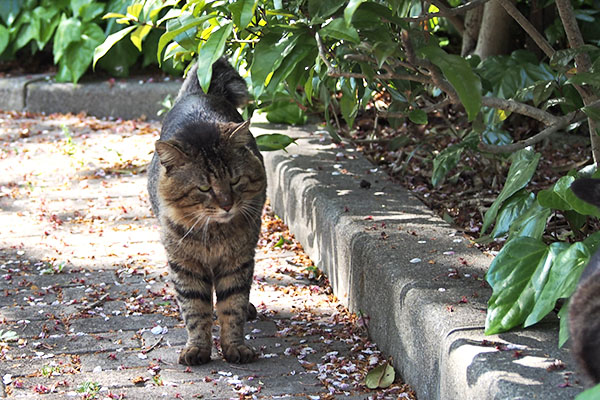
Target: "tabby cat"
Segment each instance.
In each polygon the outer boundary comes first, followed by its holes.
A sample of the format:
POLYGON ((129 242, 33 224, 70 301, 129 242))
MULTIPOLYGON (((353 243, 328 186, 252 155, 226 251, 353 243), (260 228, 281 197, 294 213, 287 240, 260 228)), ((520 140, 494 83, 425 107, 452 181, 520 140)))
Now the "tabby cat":
POLYGON ((212 345, 213 303, 213 290, 216 294, 216 309, 220 330, 220 342, 223 355, 228 362, 245 363, 255 360, 255 350, 244 342, 243 328, 246 320, 256 317, 256 309, 249 302, 249 293, 253 277, 255 249, 260 231, 261 215, 266 196, 266 177, 262 157, 249 130, 249 121, 244 122, 236 107, 242 106, 248 97, 245 82, 226 60, 220 59, 212 66, 212 78, 208 93, 204 93, 198 83, 196 65, 190 70, 173 107, 164 119, 159 140, 155 144, 155 152, 148 171, 148 187, 152 208, 161 225, 161 239, 166 251, 178 302, 188 335, 187 342, 179 357, 179 364, 198 365, 210 361, 212 345))
MULTIPOLYGON (((581 369, 590 380, 595 383, 600 383, 600 249, 591 258, 580 278, 577 289, 570 301, 569 319, 572 342, 572 352, 575 359, 581 369)), ((585 178, 574 181, 570 188, 581 199, 594 205, 600 207, 600 179, 593 179, 585 178)))

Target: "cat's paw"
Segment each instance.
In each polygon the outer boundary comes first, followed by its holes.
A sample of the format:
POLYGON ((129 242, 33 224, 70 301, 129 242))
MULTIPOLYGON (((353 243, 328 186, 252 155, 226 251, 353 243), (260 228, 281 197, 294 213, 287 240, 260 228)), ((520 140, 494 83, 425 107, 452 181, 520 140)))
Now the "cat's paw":
POLYGON ((254 361, 257 357, 255 350, 251 347, 245 344, 238 344, 236 345, 222 346, 223 355, 227 362, 239 364, 244 363, 248 363, 254 361))
POLYGON ((184 348, 180 353, 178 362, 181 364, 191 366, 205 364, 211 360, 211 349, 207 349, 192 345, 184 348))

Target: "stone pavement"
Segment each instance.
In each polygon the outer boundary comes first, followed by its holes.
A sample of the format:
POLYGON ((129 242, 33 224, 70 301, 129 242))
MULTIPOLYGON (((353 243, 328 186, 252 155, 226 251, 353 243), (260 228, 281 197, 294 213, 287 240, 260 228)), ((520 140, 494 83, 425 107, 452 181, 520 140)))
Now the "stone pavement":
POLYGON ((185 332, 177 311, 155 220, 150 213, 145 186, 144 170, 157 136, 158 124, 136 121, 112 122, 77 116, 21 114, 0 112, 0 331, 0 397, 36 399, 94 398, 105 399, 203 398, 208 399, 243 398, 414 398, 413 392, 399 381, 388 390, 368 391, 362 382, 367 371, 385 359, 366 338, 363 321, 351 313, 333 297, 329 286, 279 219, 267 212, 257 255, 257 269, 251 297, 259 312, 258 319, 247 324, 247 337, 262 355, 255 363, 244 365, 226 364, 215 349, 209 364, 191 368, 176 364, 178 353, 185 341, 185 332))

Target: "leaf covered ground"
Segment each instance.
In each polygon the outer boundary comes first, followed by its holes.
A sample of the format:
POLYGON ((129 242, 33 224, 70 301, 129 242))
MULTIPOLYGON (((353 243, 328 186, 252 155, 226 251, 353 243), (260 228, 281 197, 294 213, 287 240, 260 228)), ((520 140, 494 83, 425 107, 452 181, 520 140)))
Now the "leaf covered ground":
MULTIPOLYGON (((350 312, 332 295, 329 285, 281 221, 266 209, 257 256, 257 266, 251 299, 257 307, 260 318, 247 324, 247 339, 259 350, 260 358, 253 364, 238 366, 224 363, 215 347, 211 364, 190 368, 176 364, 178 353, 185 341, 185 332, 177 310, 156 222, 150 212, 145 186, 145 171, 160 125, 139 121, 105 121, 80 115, 48 115, 0 112, 0 154, 0 270, 0 396, 48 399, 80 398, 84 399, 221 398, 372 398, 415 399, 414 393, 399 380, 384 389, 369 390, 365 378, 370 370, 389 362, 366 337, 365 321, 350 312)), ((381 386, 391 379, 374 377, 381 386)))

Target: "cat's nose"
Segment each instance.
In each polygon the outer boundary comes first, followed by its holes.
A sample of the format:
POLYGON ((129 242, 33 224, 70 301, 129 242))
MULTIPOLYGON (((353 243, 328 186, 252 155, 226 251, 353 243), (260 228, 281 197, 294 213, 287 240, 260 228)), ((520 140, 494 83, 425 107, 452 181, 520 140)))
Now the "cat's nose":
POLYGON ((228 212, 230 211, 233 205, 234 204, 226 204, 219 206, 224 210, 228 212))

